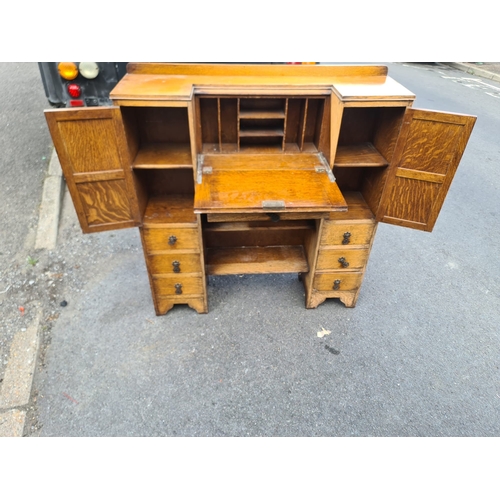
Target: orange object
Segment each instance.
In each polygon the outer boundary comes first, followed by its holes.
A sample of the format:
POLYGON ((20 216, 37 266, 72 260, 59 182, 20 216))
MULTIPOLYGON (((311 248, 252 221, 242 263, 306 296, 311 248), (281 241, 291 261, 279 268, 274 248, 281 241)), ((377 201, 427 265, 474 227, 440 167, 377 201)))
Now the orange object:
POLYGON ((19 306, 19 310, 22 316, 23 315, 24 315, 25 310, 23 306, 19 306))
POLYGON ((78 76, 79 72, 77 67, 75 63, 73 62, 60 62, 58 65, 58 71, 62 78, 66 79, 67 80, 73 80, 78 76))

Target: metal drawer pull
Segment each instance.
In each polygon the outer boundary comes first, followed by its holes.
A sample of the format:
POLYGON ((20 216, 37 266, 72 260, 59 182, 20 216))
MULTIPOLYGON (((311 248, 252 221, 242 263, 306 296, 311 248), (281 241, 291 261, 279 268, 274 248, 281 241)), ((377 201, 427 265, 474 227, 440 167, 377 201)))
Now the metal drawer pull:
POLYGON ((333 286, 333 290, 339 290, 340 288, 341 280, 338 280, 338 279, 334 281, 333 286))
POLYGON ((173 235, 169 237, 168 242, 169 245, 174 245, 176 243, 177 239, 178 238, 174 235, 173 235))
POLYGON ((338 262, 343 266, 341 267, 345 268, 349 267, 349 262, 346 261, 345 257, 342 257, 338 259, 338 262))
POLYGON ((350 242, 351 233, 349 232, 345 232, 343 236, 344 240, 343 238, 342 244, 349 244, 350 242))
POLYGON ((180 273, 180 262, 176 260, 172 262, 173 270, 174 273, 180 273))
POLYGON ((182 284, 178 283, 176 284, 175 285, 175 293, 179 295, 182 294, 182 284))

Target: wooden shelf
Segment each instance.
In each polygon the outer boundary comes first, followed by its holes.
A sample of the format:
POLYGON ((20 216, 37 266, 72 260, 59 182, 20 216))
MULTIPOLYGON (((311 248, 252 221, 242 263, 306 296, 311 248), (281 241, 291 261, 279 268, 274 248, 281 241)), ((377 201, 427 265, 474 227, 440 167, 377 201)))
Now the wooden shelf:
POLYGON ((272 128, 266 129, 268 128, 257 129, 239 129, 239 137, 284 137, 284 132, 283 128, 272 128))
POLYGON ((197 220, 196 216, 193 212, 193 196, 189 195, 164 195, 162 196, 150 197, 147 204, 143 219, 143 223, 145 227, 162 224, 197 224, 197 220))
POLYGON ((303 246, 298 245, 296 246, 254 247, 246 247, 208 248, 206 252, 206 269, 208 275, 249 274, 288 273, 308 272, 309 270, 303 246))
POLYGON ((339 146, 335 157, 334 166, 337 167, 384 167, 388 166, 388 162, 371 143, 367 142, 364 143, 346 146, 339 146))
POLYGON ((240 110, 239 115, 240 119, 285 119, 285 112, 282 110, 240 110))
POLYGON ((191 152, 189 144, 179 143, 152 143, 141 146, 133 163, 133 167, 137 169, 144 168, 192 168, 192 161, 191 152))

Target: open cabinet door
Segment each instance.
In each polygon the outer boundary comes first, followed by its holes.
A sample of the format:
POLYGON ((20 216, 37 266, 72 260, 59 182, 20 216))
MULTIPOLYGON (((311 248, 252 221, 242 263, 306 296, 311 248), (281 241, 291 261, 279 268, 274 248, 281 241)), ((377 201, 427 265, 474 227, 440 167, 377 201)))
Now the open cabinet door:
POLYGON ((406 112, 389 170, 386 182, 377 214, 377 220, 388 223, 426 231, 432 231, 476 120, 474 116, 452 114, 440 112, 421 110, 409 108, 406 112))
POLYGON ((45 115, 61 165, 83 232, 87 233, 131 227, 139 225, 138 207, 132 178, 130 158, 120 111, 117 107, 47 110, 45 115))

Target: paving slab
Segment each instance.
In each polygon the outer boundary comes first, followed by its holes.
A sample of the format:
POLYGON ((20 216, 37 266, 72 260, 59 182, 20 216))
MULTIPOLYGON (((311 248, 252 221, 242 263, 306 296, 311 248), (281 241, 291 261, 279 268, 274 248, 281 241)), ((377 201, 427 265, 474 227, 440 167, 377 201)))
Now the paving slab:
POLYGON ((20 437, 23 435, 24 423, 25 425, 26 412, 21 410, 13 409, 6 412, 0 414, 0 437, 20 437))

